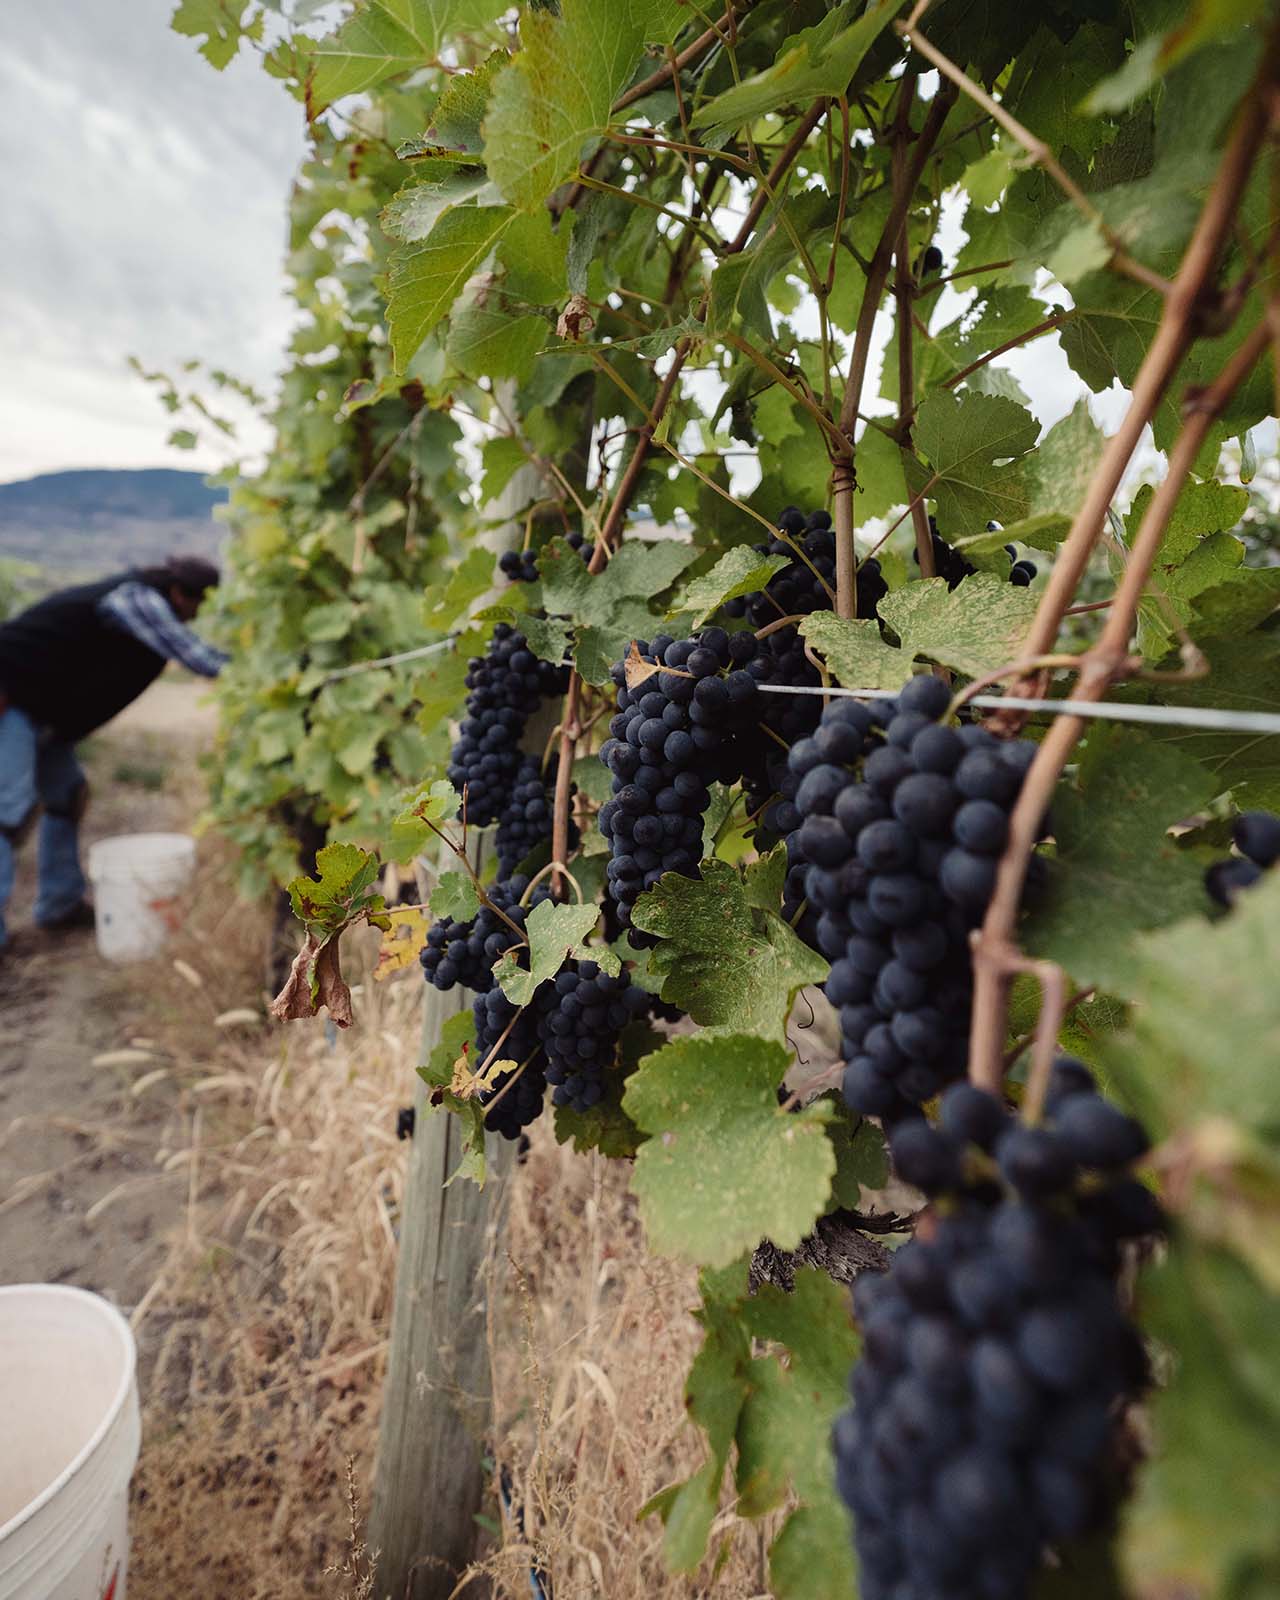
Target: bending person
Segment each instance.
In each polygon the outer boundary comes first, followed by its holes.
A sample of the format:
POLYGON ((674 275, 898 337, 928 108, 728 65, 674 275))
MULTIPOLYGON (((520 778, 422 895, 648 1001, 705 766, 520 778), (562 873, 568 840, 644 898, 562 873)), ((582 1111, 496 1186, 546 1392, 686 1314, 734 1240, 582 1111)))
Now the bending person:
POLYGON ((218 583, 217 567, 198 557, 172 556, 163 564, 56 592, 0 626, 0 952, 7 943, 4 913, 14 885, 16 850, 39 814, 37 924, 46 930, 89 926, 93 916, 79 859, 78 830, 87 800, 87 785, 73 746, 136 700, 172 659, 202 677, 216 677, 227 658, 188 628, 209 589, 218 583))

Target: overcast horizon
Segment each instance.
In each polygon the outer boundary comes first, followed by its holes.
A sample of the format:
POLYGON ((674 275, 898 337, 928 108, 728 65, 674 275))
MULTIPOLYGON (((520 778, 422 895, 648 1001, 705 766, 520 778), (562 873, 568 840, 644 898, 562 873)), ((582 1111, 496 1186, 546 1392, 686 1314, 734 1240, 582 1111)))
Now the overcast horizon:
MULTIPOLYGON (((211 448, 185 452, 165 443, 175 424, 149 387, 127 366, 134 355, 149 369, 174 369, 187 359, 200 358, 272 393, 293 320, 284 280, 287 197, 306 143, 303 110, 247 53, 219 74, 199 54, 195 42, 169 31, 173 0, 63 0, 56 6, 8 11, 0 76, 10 123, 24 130, 21 158, 9 164, 3 217, 5 320, 0 333, 0 483, 58 470, 142 467, 213 470, 227 459, 211 448)), ((239 441, 251 453, 260 454, 266 430, 250 425, 239 441)))

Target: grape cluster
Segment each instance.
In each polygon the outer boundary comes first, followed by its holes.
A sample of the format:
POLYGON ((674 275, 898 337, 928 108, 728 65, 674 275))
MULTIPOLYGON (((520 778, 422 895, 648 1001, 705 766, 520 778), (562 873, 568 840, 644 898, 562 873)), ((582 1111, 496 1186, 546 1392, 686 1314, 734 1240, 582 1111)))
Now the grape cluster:
POLYGON ((546 1059, 541 1047, 534 1013, 529 1007, 522 1011, 509 1001, 500 988, 494 986, 473 1001, 473 1016, 475 1029, 473 1067, 478 1071, 496 1046, 496 1059, 515 1061, 516 1069, 498 1074, 491 1087, 480 1092, 479 1099, 485 1110, 485 1128, 515 1141, 543 1110, 546 1085, 546 1059))
MULTIPOLYGON (((538 552, 531 548, 525 548, 519 551, 504 551, 499 558, 499 568, 502 574, 512 581, 531 584, 539 579, 538 552)), ((562 536, 571 549, 578 551, 584 561, 589 561, 593 547, 587 545, 583 534, 578 529, 562 536)))
MULTIPOLYGON (((944 578, 950 590, 954 590, 962 580, 978 570, 967 558, 943 539, 939 533, 935 519, 931 515, 929 524, 933 553, 935 575, 944 578)), ((1028 587, 1035 577, 1038 568, 1028 560, 1018 558, 1015 545, 1009 544, 1004 547, 1012 563, 1008 581, 1016 587, 1028 587)), ((919 554, 917 550, 913 552, 913 561, 919 566, 919 554)), ((997 525, 988 523, 988 531, 992 531, 997 525)))
POLYGON ((733 783, 741 775, 739 737, 754 727, 761 713, 756 680, 746 668, 756 654, 757 642, 750 632, 730 634, 715 626, 689 639, 674 640, 667 635, 635 643, 642 660, 665 667, 629 690, 622 662, 613 668, 618 710, 600 754, 613 776, 612 794, 599 811, 599 825, 612 850, 607 872, 609 889, 624 927, 635 900, 667 871, 694 877, 701 857, 702 817, 710 801, 709 785, 714 781, 733 783))
POLYGON ((1121 1492, 1115 1447, 1125 1405, 1140 1394, 1150 1377, 1140 1337, 1121 1306, 1117 1286, 1123 1242, 1158 1231, 1162 1216, 1153 1195, 1125 1169, 1148 1148, 1143 1128, 1097 1094, 1086 1067, 1064 1057, 1054 1067, 1044 1122, 1034 1128, 1015 1121, 997 1100, 965 1083, 943 1094, 938 1128, 914 1118, 895 1129, 890 1146, 899 1174, 945 1202, 892 1258, 887 1272, 859 1276, 853 1298, 863 1337, 862 1355, 851 1380, 854 1407, 839 1418, 834 1433, 838 1488, 854 1514, 862 1600, 1026 1600, 1047 1547, 1105 1526, 1121 1492))
POLYGON ((466 715, 451 753, 448 778, 461 793, 465 788, 467 821, 477 827, 497 821, 520 772, 523 755, 519 747, 525 725, 543 698, 564 692, 568 674, 563 667, 542 661, 529 649, 525 637, 508 624, 498 623, 486 655, 470 659, 467 679, 466 715))
POLYGON ((1230 909, 1239 893, 1255 884, 1280 858, 1280 817, 1261 810, 1242 813, 1234 821, 1232 831, 1233 841, 1240 853, 1213 864, 1205 871, 1206 891, 1218 905, 1230 909))
POLYGON ((554 980, 539 988, 537 1029, 546 1057, 545 1078, 553 1086, 552 1102, 584 1112, 600 1102, 606 1091, 605 1075, 614 1063, 619 1035, 627 1023, 645 1014, 653 997, 632 983, 625 969, 615 977, 603 972, 594 961, 568 961, 554 980))
MULTIPOLYGON (((498 819, 495 842, 499 871, 504 876, 511 873, 537 849, 552 839, 555 772, 554 764, 544 779, 539 758, 527 754, 522 760, 510 793, 498 819)), ((574 848, 578 840, 577 829, 570 819, 569 845, 574 848)))
MULTIPOLYGON (((754 631, 787 615, 805 615, 831 609, 836 573, 836 544, 830 513, 820 510, 807 515, 795 507, 787 507, 778 518, 780 537, 753 546, 758 554, 787 556, 789 564, 776 572, 763 589, 725 603, 724 613, 731 618, 746 618, 754 631)), ((889 591, 877 562, 873 557, 860 565, 857 574, 857 612, 860 617, 874 616, 879 601, 889 591)))
MULTIPOLYGON (((481 905, 474 917, 466 921, 443 917, 432 923, 419 958, 427 982, 445 992, 459 984, 481 995, 493 989, 492 965, 509 948, 518 944, 527 916, 527 908, 519 904, 531 880, 519 875, 495 882, 486 891, 489 903, 481 905)), ((549 888, 544 884, 534 891, 533 904, 549 896, 549 888)))
POLYGON ((795 844, 806 862, 805 895, 816 921, 816 946, 833 964, 824 989, 839 1012, 845 1068, 843 1095, 851 1109, 891 1121, 926 1101, 964 1071, 971 996, 968 934, 986 912, 1007 835, 1007 818, 1036 747, 1028 741, 1005 743, 975 724, 951 728, 938 722, 951 697, 942 681, 926 675, 914 678, 897 697, 865 704, 846 697, 830 702, 814 735, 792 746, 788 766, 799 782, 794 803, 801 820, 795 844))

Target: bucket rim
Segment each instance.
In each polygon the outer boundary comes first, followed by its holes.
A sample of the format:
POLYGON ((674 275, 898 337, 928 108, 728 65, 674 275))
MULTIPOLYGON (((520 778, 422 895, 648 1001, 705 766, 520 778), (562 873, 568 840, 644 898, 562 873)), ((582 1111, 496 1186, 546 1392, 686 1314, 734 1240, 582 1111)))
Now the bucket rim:
POLYGON ((92 1457, 118 1422, 126 1406, 136 1378, 136 1345, 131 1328, 119 1310, 100 1294, 72 1285, 24 1283, 0 1285, 0 1302, 24 1293, 38 1292, 43 1297, 90 1303, 117 1336, 122 1347, 125 1358, 121 1380, 102 1419, 88 1440, 56 1477, 25 1507, 6 1523, 0 1525, 0 1545, 49 1504, 92 1457))
POLYGON ((118 853, 112 848, 135 844, 139 841, 156 842, 162 841, 175 849, 181 847, 184 853, 195 848, 196 840, 193 834, 167 830, 147 830, 138 832, 113 834, 94 841, 89 848, 90 859, 96 854, 100 856, 118 853))

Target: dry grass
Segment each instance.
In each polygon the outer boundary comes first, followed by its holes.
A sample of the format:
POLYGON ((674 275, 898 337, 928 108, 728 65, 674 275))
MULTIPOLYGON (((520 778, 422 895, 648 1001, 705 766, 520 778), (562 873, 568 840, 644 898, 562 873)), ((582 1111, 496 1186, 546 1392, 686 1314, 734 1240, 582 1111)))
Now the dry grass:
POLYGON ((134 1313, 144 1372, 144 1447, 134 1484, 132 1594, 142 1600, 169 1600, 198 1584, 214 1600, 286 1600, 320 1593, 361 1597, 363 1563, 351 1517, 352 1494, 369 1479, 392 1283, 404 1150, 394 1137, 395 1109, 412 1094, 420 995, 415 985, 362 985, 356 1026, 344 1035, 319 1024, 285 1030, 246 1020, 264 1009, 251 987, 261 960, 261 921, 213 892, 226 880, 216 859, 194 905, 205 909, 147 981, 148 1026, 170 1061, 167 1081, 152 1072, 141 1096, 178 1092, 178 1117, 187 1134, 183 1146, 158 1155, 188 1172, 186 1204, 165 1267, 134 1313))
POLYGON ((690 1313, 698 1301, 695 1271, 649 1255, 623 1164, 557 1147, 545 1121, 536 1126, 530 1155, 512 1178, 506 1244, 493 1264, 490 1324, 499 1470, 507 1468, 512 1486, 502 1545, 476 1569, 505 1600, 529 1596, 531 1570, 545 1572, 556 1600, 639 1600, 643 1597, 715 1594, 729 1600, 767 1596, 766 1545, 774 1526, 746 1524, 735 1515, 728 1493, 712 1534, 710 1558, 694 1578, 673 1578, 662 1563, 662 1524, 656 1516, 637 1521, 639 1511, 658 1490, 696 1471, 705 1458, 700 1436, 684 1415, 683 1380, 702 1336, 690 1313))
MULTIPOLYGON (((284 1600, 319 1595, 365 1600, 374 1592, 356 1501, 371 1485, 405 1153, 394 1137, 395 1109, 411 1097, 422 992, 416 978, 358 986, 355 1027, 343 1034, 321 1023, 276 1027, 215 1019, 255 1008, 261 923, 225 899, 225 864, 208 845, 195 922, 145 978, 145 1026, 170 1061, 163 1077, 139 1067, 140 1100, 170 1096, 169 1128, 185 1130, 158 1158, 186 1168, 187 1194, 166 1266, 135 1312, 144 1371, 144 1449, 135 1481, 131 1594, 138 1600, 168 1600, 199 1585, 214 1600, 284 1600)), ((490 1265, 490 1343, 495 1396, 494 1495, 487 1523, 497 1534, 459 1592, 528 1600, 531 1570, 548 1574, 556 1600, 719 1594, 730 1600, 766 1594, 765 1531, 738 1522, 728 1497, 712 1541, 714 1557, 694 1579, 670 1577, 661 1561, 662 1523, 636 1515, 655 1491, 696 1469, 704 1458, 699 1436, 685 1419, 681 1384, 701 1335, 689 1312, 697 1298, 694 1272, 648 1255, 623 1166, 558 1148, 545 1121, 508 1185, 508 1222, 490 1265)), ((367 944, 350 965, 367 968, 373 952, 367 944)))

